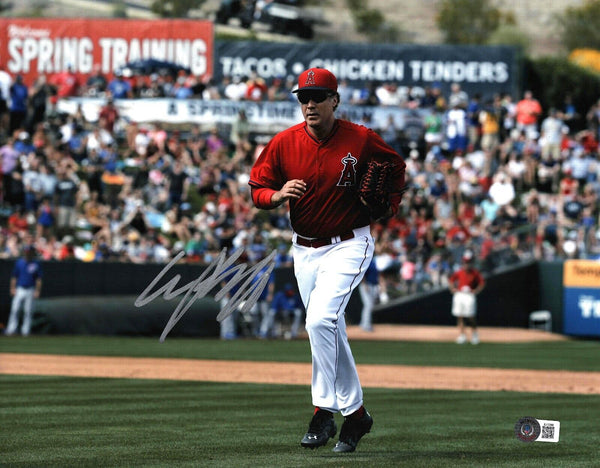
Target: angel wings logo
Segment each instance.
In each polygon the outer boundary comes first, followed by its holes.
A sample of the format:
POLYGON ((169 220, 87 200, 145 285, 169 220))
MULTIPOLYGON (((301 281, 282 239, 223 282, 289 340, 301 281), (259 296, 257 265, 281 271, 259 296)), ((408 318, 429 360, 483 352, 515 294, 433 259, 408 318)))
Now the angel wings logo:
POLYGON ((346 156, 341 159, 343 166, 340 178, 336 186, 350 187, 356 185, 356 168, 357 160, 350 152, 346 156))

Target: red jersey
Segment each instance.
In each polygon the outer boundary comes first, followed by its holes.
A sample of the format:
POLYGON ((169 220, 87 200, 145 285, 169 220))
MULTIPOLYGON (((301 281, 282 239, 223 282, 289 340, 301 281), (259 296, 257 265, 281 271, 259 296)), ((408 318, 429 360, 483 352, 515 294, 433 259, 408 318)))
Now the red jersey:
POLYGON ((481 285, 482 287, 485 283, 484 278, 478 270, 474 268, 467 269, 465 268, 461 268, 452 274, 449 279, 450 284, 454 284, 459 291, 464 287, 469 287, 471 291, 477 289, 481 285))
POLYGON ((537 121, 537 117, 541 114, 542 110, 540 103, 534 99, 523 99, 517 103, 516 110, 516 119, 518 123, 525 125, 534 125, 537 121))
MULTIPOLYGON (((405 179, 405 164, 402 158, 371 129, 348 121, 337 119, 331 133, 325 140, 319 141, 310 134, 304 122, 279 133, 264 148, 251 171, 249 184, 252 188, 252 197, 256 206, 263 209, 269 209, 275 206, 260 200, 270 200, 270 195, 281 188, 288 180, 299 179, 306 181, 307 189, 301 198, 289 202, 292 228, 301 236, 315 238, 336 236, 353 229, 371 224, 369 210, 361 202, 357 194, 357 186, 370 160, 389 161, 395 164, 392 192, 398 192, 403 188, 405 179)), ((400 192, 391 196, 392 208, 396 213, 402 196, 400 192)))
POLYGON ((63 71, 58 74, 53 76, 50 81, 51 84, 57 87, 57 95, 59 98, 64 97, 70 97, 77 96, 80 85, 79 81, 76 75, 69 71, 63 71))

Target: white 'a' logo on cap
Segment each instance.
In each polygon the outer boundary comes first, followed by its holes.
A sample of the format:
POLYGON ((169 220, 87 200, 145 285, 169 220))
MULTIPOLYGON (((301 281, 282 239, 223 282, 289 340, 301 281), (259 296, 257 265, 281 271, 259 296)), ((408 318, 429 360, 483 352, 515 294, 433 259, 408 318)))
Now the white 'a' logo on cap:
POLYGON ((307 78, 305 84, 306 85, 315 85, 315 74, 312 70, 307 73, 307 78))

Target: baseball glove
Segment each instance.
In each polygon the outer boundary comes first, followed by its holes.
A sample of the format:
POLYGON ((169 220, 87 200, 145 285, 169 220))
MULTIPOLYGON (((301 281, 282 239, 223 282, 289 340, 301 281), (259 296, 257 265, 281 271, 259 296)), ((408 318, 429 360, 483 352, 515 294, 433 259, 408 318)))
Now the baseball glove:
POLYGON ((392 187, 392 172, 394 165, 389 162, 385 162, 369 161, 367 169, 360 182, 358 192, 361 202, 369 208, 372 218, 376 220, 391 215, 390 204, 390 198, 392 187))

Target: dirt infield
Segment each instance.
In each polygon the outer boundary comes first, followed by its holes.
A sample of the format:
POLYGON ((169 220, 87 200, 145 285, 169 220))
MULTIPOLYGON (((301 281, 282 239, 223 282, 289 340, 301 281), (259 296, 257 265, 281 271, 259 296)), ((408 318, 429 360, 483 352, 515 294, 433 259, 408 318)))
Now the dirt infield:
MULTIPOLYGON (((311 365, 302 363, 260 362, 209 360, 140 358, 124 358, 2 353, 0 357, 0 373, 16 375, 57 375, 64 376, 154 379, 227 382, 309 385, 311 377, 311 365)), ((358 369, 362 384, 366 387, 393 388, 536 392, 591 394, 600 394, 600 372, 587 372, 478 368, 432 367, 389 365, 359 365, 358 369)), ((380 325, 371 333, 362 331, 357 327, 349 327, 348 332, 351 339, 453 341, 457 332, 451 327, 400 326, 380 325)), ((515 330, 482 328, 479 333, 483 341, 504 342, 564 340, 568 338, 538 330, 515 330)))
MULTIPOLYGON (((373 340, 414 341, 445 342, 453 342, 457 336, 457 328, 448 326, 404 325, 392 325, 383 324, 374 326, 374 332, 367 332, 356 326, 348 326, 348 335, 350 339, 373 340)), ((544 341, 561 341, 570 339, 562 335, 548 332, 538 329, 528 329, 485 327, 479 327, 479 335, 482 342, 505 343, 544 341)))
MULTIPOLYGON (((83 377, 130 378, 249 383, 309 385, 311 378, 311 364, 294 363, 142 358, 115 358, 111 357, 7 354, 0 354, 0 373, 15 375, 53 375, 83 377)), ((402 366, 394 365, 358 365, 358 371, 364 387, 428 389, 536 392, 592 394, 600 394, 600 373, 583 372, 477 368, 402 366)))

